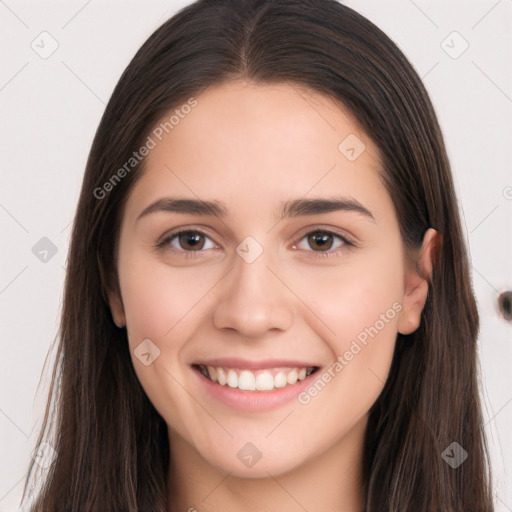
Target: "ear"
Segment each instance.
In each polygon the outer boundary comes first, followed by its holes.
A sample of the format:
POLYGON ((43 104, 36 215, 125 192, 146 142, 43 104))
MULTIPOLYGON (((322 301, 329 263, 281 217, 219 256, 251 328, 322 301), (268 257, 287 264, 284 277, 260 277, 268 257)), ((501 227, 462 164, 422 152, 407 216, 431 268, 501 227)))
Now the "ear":
POLYGON ((126 325, 126 320, 123 306, 118 278, 115 272, 108 272, 105 268, 104 263, 98 251, 96 255, 98 264, 98 268, 100 276, 102 297, 109 305, 111 312, 112 318, 117 327, 121 328, 126 325))
POLYGON ((126 320, 124 311, 124 307, 121 299, 119 290, 109 290, 108 295, 108 299, 110 307, 113 320, 117 327, 121 328, 126 325, 126 320))
POLYGON ((423 240, 418 259, 414 262, 409 261, 404 280, 404 295, 402 301, 402 309, 398 324, 398 331, 403 335, 411 334, 420 326, 421 314, 427 298, 429 286, 429 280, 432 274, 433 263, 436 259, 439 251, 440 241, 440 234, 434 228, 429 228, 424 235, 423 240))

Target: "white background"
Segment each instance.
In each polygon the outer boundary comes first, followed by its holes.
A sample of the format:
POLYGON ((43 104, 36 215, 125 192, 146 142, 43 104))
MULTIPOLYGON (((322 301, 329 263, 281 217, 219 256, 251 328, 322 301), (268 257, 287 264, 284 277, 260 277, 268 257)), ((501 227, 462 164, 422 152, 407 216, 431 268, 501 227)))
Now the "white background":
MULTIPOLYGON (((0 511, 16 511, 48 388, 48 370, 38 386, 45 358, 56 334, 70 228, 90 145, 106 103, 120 75, 140 45, 165 20, 189 1, 31 1, 0 0, 0 138, 2 146, 0 161, 0 230, 2 242, 0 256, 0 511), (40 33, 46 30, 59 44, 55 53, 43 60, 31 47, 32 40, 42 46, 40 33), (32 252, 32 247, 43 237, 48 237, 57 248, 57 254, 44 264, 32 252)), ((473 284, 481 317, 480 351, 484 389, 484 413, 496 480, 496 511, 512 511, 512 325, 498 317, 496 301, 499 292, 512 289, 512 170, 512 0, 470 1, 355 1, 347 2, 377 24, 395 40, 417 69, 432 97, 447 142, 472 260, 473 284), (465 40, 470 47, 457 58, 451 58, 465 47, 465 40)))

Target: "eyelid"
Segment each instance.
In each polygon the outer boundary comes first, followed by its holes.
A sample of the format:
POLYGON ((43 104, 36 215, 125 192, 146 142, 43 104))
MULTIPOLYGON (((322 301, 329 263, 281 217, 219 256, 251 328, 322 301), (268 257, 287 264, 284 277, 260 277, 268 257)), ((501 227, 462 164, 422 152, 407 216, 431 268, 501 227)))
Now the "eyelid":
MULTIPOLYGON (((293 243, 294 245, 300 241, 306 236, 313 233, 318 232, 330 234, 334 236, 338 237, 348 245, 357 246, 356 240, 351 236, 340 230, 339 229, 324 225, 313 225, 303 229, 301 234, 297 237, 293 243)), ((320 250, 315 252, 321 252, 320 250)))
MULTIPOLYGON (((168 245, 171 240, 180 235, 184 233, 196 233, 201 235, 211 240, 217 247, 218 249, 219 245, 209 233, 202 227, 188 226, 190 227, 185 227, 177 228, 166 233, 159 238, 155 245, 158 248, 162 248, 167 245, 168 245)), ((204 250, 197 251, 193 251, 177 250, 173 248, 171 249, 175 251, 182 253, 204 252, 204 250)))
MULTIPOLYGON (((339 251, 344 251, 351 247, 357 247, 357 243, 349 236, 344 233, 343 234, 334 228, 320 225, 306 227, 298 237, 292 243, 293 250, 300 250, 308 253, 312 253, 314 257, 324 257, 334 255, 338 255, 339 251), (325 233, 339 238, 343 243, 342 247, 332 250, 320 251, 297 249, 295 246, 307 236, 317 232, 325 233)), ((194 233, 199 234, 211 240, 216 245, 215 249, 219 248, 219 245, 207 231, 203 227, 189 226, 174 229, 163 235, 155 245, 157 248, 162 249, 169 245, 171 240, 184 233, 194 233)), ((189 251, 181 249, 169 248, 169 250, 183 255, 187 257, 193 257, 198 254, 204 253, 207 250, 203 249, 196 251, 189 251)))

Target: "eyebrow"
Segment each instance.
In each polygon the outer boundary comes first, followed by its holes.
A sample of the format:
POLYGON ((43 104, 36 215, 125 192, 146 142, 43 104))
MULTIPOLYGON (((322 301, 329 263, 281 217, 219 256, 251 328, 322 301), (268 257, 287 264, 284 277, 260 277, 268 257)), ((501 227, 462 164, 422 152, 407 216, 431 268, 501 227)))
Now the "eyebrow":
MULTIPOLYGON (((276 218, 290 218, 302 216, 322 214, 337 211, 344 211, 358 213, 372 221, 375 222, 375 218, 372 212, 355 199, 348 197, 333 197, 331 198, 305 199, 299 199, 283 202, 280 209, 275 212, 276 218)), ((137 219, 138 220, 152 213, 159 212, 163 212, 198 215, 203 215, 224 218, 228 216, 228 211, 225 205, 218 201, 208 201, 196 199, 180 198, 167 197, 157 200, 144 209, 137 219)))

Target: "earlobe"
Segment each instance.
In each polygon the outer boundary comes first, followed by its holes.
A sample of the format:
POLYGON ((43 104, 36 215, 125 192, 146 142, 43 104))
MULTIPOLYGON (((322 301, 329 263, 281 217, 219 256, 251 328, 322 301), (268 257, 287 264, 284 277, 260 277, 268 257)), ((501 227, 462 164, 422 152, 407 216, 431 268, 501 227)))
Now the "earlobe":
POLYGON ((407 269, 405 278, 404 289, 404 294, 402 302, 403 307, 398 324, 398 331, 402 334, 407 335, 413 332, 420 326, 421 316, 428 294, 429 288, 429 281, 432 274, 433 264, 437 257, 439 251, 440 237, 439 233, 433 228, 429 228, 424 235, 422 246, 417 261, 407 269))
POLYGON ((109 291, 108 295, 109 299, 109 304, 113 320, 117 327, 121 328, 125 326, 126 324, 124 309, 119 292, 109 291))

